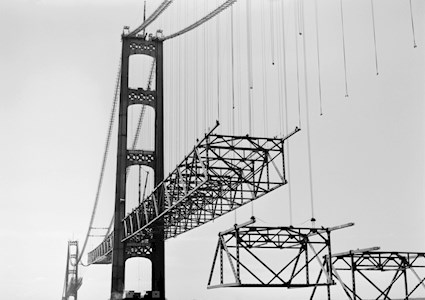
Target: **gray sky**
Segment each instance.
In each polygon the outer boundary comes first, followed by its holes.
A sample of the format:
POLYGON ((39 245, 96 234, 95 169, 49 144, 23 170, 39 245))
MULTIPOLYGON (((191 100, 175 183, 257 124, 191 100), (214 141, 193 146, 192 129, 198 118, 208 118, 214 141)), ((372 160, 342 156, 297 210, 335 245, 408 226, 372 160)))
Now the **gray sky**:
MULTIPOLYGON (((0 73, 2 97, 0 104, 0 135, 2 139, 0 179, 0 235, 2 239, 0 276, 3 298, 52 300, 61 297, 65 266, 67 240, 77 239, 82 243, 88 224, 96 190, 120 52, 120 36, 124 25, 137 26, 142 18, 142 1, 92 1, 88 4, 80 0, 3 0, 0 4, 0 73)), ((425 251, 424 226, 424 102, 425 58, 424 54, 425 2, 412 0, 418 48, 413 48, 408 0, 375 0, 379 75, 375 74, 374 50, 369 0, 344 1, 345 14, 349 99, 345 98, 339 7, 339 0, 319 0, 321 68, 323 116, 319 116, 316 48, 313 1, 306 0, 306 33, 314 196, 317 225, 332 226, 355 221, 355 227, 335 233, 333 240, 334 252, 380 245, 383 250, 425 251)), ((217 233, 232 226, 235 216, 230 214, 215 222, 166 242, 167 296, 169 300, 192 299, 258 299, 259 295, 267 295, 267 299, 305 299, 305 291, 276 289, 270 290, 205 290, 214 252, 217 233)), ((270 31, 262 31, 259 1, 254 1, 254 99, 258 114, 254 122, 257 135, 279 135, 277 69, 281 65, 278 54, 280 39, 276 39, 276 67, 271 66, 270 31), (263 82, 264 77, 268 83, 268 108, 264 115, 263 82), (262 61, 267 61, 266 78, 262 74, 262 61), (262 32, 267 45, 262 48, 262 32)), ((185 73, 189 81, 187 91, 170 87, 166 95, 180 94, 169 103, 170 110, 176 109, 186 92, 192 95, 194 85, 203 88, 201 68, 189 73, 204 54, 202 30, 166 44, 169 61, 167 83, 185 73), (178 64, 179 51, 190 48, 192 42, 196 45, 189 51, 187 67, 178 64)), ((294 207, 293 211, 294 225, 300 225, 310 218, 305 117, 304 73, 301 67, 302 132, 291 140, 291 178, 294 207)), ((255 213, 260 225, 289 225, 288 208, 288 190, 286 186, 255 202, 255 213)), ((110 286, 110 266, 92 266, 81 270, 84 280, 78 299, 108 299, 110 286)), ((291 128, 298 124, 293 25, 288 25, 288 88, 291 128)), ((246 100, 246 43, 242 25, 234 30, 241 35, 236 40, 236 63, 241 89, 237 91, 240 111, 236 118, 245 119, 243 107, 246 100)), ((222 60, 219 66, 222 73, 221 115, 223 124, 221 132, 229 131, 229 55, 224 41, 219 47, 222 60)), ((110 157, 97 226, 107 226, 113 201, 114 161, 110 157)), ((169 17, 158 24, 167 34, 186 24, 176 15, 189 8, 186 20, 205 8, 178 0, 180 8, 169 7, 169 17)), ((194 116, 202 117, 202 103, 197 110, 180 117, 192 118, 188 125, 200 129, 187 133, 187 148, 215 119, 217 112, 212 109, 209 123, 196 126, 194 116)), ((215 87, 216 81, 215 22, 206 29, 212 74, 206 79, 215 87)), ((146 270, 129 261, 127 289, 140 289, 146 270)), ((222 40, 229 38, 228 13, 220 17, 222 40)), ((235 5, 236 21, 243 25, 244 0, 235 5)), ((238 211, 237 222, 245 222, 250 216, 250 207, 238 211)), ((180 160, 184 153, 180 151, 166 157, 170 166, 180 160)), ((246 119, 238 129, 246 134, 246 119)), ((150 12, 157 2, 148 1, 150 12)), ((168 128, 176 121, 169 115, 168 128)), ((340 295, 341 287, 334 287, 335 295, 340 295)), ((170 147, 178 142, 170 137, 170 147)), ((292 7, 292 1, 288 1, 288 12, 292 7)), ((195 102, 185 102, 188 108, 195 102)))

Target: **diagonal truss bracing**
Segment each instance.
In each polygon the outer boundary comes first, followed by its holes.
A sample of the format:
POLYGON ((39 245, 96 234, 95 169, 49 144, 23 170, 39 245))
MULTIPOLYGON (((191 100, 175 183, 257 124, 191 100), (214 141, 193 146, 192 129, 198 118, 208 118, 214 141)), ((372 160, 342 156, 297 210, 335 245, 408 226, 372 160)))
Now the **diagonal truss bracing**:
MULTIPOLYGON (((265 138, 246 136, 237 136, 213 134, 215 128, 201 140, 168 177, 156 187, 152 193, 142 201, 140 205, 124 218, 125 237, 121 242, 129 242, 135 239, 141 240, 147 236, 157 220, 164 219, 165 239, 170 238, 202 225, 242 206, 262 196, 287 183, 285 175, 284 141, 297 132, 297 128, 285 138, 265 138)), ((89 254, 89 263, 103 262, 111 250, 110 238, 106 238, 104 242, 89 254)))
MULTIPOLYGON (((333 274, 338 280, 348 298, 352 300, 377 299, 393 300, 398 299, 422 299, 425 295, 425 253, 421 252, 393 252, 377 251, 377 248, 353 250, 346 252, 332 255, 331 260, 333 274)), ((329 256, 325 256, 325 260, 329 262, 329 256)))
POLYGON ((280 227, 270 227, 246 226, 256 222, 253 217, 251 221, 220 233, 216 250, 208 282, 208 288, 235 287, 280 287, 293 288, 327 286, 334 284, 330 265, 319 257, 324 254, 329 255, 331 251, 330 233, 335 230, 345 228, 355 224, 349 223, 340 226, 328 228, 303 228, 290 226, 280 227), (270 261, 271 253, 279 254, 279 259, 274 258, 270 261), (325 279, 315 280, 320 278, 323 273, 325 279))

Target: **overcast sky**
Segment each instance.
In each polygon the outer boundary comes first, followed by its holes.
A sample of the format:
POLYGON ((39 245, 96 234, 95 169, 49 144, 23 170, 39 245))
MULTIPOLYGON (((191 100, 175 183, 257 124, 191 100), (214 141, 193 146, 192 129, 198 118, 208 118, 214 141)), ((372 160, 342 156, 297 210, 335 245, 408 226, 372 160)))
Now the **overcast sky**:
MULTIPOLYGON (((0 278, 3 298, 45 300, 58 299, 62 293, 68 239, 78 239, 82 245, 90 217, 98 179, 121 48, 120 38, 124 24, 134 27, 141 23, 143 8, 142 1, 122 1, 42 0, 2 0, 0 4, 0 82, 1 90, 0 113, 0 135, 2 139, 0 162, 0 238, 0 278)), ((425 252, 424 221, 425 215, 424 182, 425 18, 425 2, 412 0, 417 48, 413 48, 413 36, 408 0, 375 0, 376 30, 379 72, 376 76, 369 0, 344 0, 347 73, 349 97, 344 97, 345 91, 339 0, 319 0, 322 98, 324 116, 319 115, 316 47, 313 0, 306 0, 306 33, 314 196, 317 225, 332 226, 355 221, 354 227, 335 233, 332 246, 335 252, 378 245, 384 250, 425 252)), ((166 273, 167 298, 171 300, 198 299, 306 299, 306 291, 277 289, 269 290, 249 289, 205 290, 215 248, 217 233, 232 226, 235 220, 232 213, 215 222, 166 242, 166 273)), ((267 114, 262 110, 254 121, 258 135, 280 133, 276 113, 278 103, 277 70, 271 67, 271 32, 265 33, 266 48, 261 47, 261 20, 254 25, 254 90, 258 100, 263 94, 263 78, 271 84, 267 114), (263 61, 268 63, 265 71, 269 77, 258 76, 263 61), (268 54, 262 57, 264 48, 268 54)), ((305 93, 301 92, 303 127, 301 133, 293 138, 291 162, 294 225, 309 225, 310 208, 305 119, 305 93)), ((287 185, 256 201, 255 214, 260 225, 289 225, 287 185)), ((173 78, 178 78, 178 52, 170 50, 175 45, 187 50, 191 43, 202 53, 194 63, 192 54, 180 59, 192 67, 204 56, 202 30, 188 38, 166 42, 168 63, 166 77, 171 111, 178 102, 170 100, 174 92, 185 93, 170 86, 173 78)), ((84 279, 78 299, 108 299, 110 290, 111 266, 92 266, 80 269, 84 279)), ((110 157, 97 226, 107 227, 113 205, 114 181, 114 160, 110 157)), ((292 110, 289 127, 297 125, 294 32, 288 35, 288 87, 292 110)), ((169 17, 157 25, 172 34, 170 24, 184 25, 182 13, 187 10, 192 18, 205 7, 175 0, 179 8, 170 6, 169 17)), ((147 270, 130 261, 128 268, 127 289, 142 289, 147 270)), ((229 95, 228 55, 223 42, 220 49, 223 59, 219 67, 224 74, 222 99, 229 95)), ((242 38, 235 46, 236 54, 242 57, 237 75, 241 75, 240 86, 246 81, 245 62, 246 41, 242 38)), ((228 13, 221 17, 221 34, 229 38, 228 13)), ((229 123, 228 100, 221 100, 223 121, 229 123)), ((190 87, 197 85, 196 77, 204 71, 198 70, 186 77, 190 87)), ((240 17, 244 13, 245 1, 239 0, 235 6, 235 15, 240 17)), ((238 213, 238 223, 250 218, 250 207, 238 213)), ((203 122, 199 130, 189 134, 187 144, 203 133, 203 122)), ((181 152, 167 158, 172 166, 185 154, 181 152)), ((276 39, 276 68, 281 67, 278 52, 281 39, 276 39)), ((211 40, 216 38, 213 22, 207 31, 211 40)), ((253 0, 254 16, 261 11, 258 1, 253 0)), ((148 12, 152 12, 158 2, 148 1, 148 12)), ((241 107, 246 100, 244 92, 238 92, 241 107)), ((209 63, 214 64, 215 51, 211 49, 209 63)), ((341 287, 334 287, 335 295, 342 295, 341 287)), ((170 137, 168 147, 177 143, 170 137)), ((242 25, 234 30, 242 35, 242 25)), ((224 124, 221 133, 230 130, 224 124)), ((288 1, 288 10, 292 8, 292 1, 288 1)), ((236 18, 239 25, 246 21, 236 18)), ((280 33, 277 24, 274 35, 280 33)), ((175 120, 170 116, 168 126, 175 120)), ((276 9, 281 5, 275 0, 276 9)), ((212 113, 211 122, 217 117, 212 113)))

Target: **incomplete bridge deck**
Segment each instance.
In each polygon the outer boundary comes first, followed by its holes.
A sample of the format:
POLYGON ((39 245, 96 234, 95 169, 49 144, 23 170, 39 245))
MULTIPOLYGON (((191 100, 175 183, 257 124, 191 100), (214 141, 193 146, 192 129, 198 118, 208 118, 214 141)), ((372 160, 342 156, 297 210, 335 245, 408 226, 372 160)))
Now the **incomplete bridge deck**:
MULTIPOLYGON (((284 138, 262 138, 246 136, 236 136, 209 134, 205 137, 162 183, 136 208, 123 219, 125 232, 123 242, 135 245, 139 245, 138 250, 137 256, 149 253, 150 232, 158 220, 163 219, 165 240, 202 225, 242 206, 270 192, 286 183, 285 172, 284 141, 300 130, 296 128, 290 135, 284 138), (143 241, 147 246, 139 246, 143 241)), ((89 264, 111 263, 113 232, 95 249, 89 253, 89 264)), ((128 257, 135 256, 134 248, 127 253, 128 257)))

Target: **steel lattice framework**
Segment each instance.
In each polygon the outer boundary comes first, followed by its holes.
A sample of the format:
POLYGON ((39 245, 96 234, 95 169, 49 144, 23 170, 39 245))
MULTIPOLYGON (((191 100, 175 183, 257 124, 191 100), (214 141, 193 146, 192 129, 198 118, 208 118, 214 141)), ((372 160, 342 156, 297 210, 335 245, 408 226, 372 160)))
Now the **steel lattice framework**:
POLYGON ((268 227, 246 226, 255 222, 254 218, 249 222, 220 233, 212 267, 208 282, 208 288, 233 287, 287 287, 285 288, 328 286, 334 284, 330 265, 325 263, 319 256, 324 254, 331 255, 331 244, 330 235, 331 231, 355 225, 351 223, 331 228, 303 228, 290 226, 286 227, 268 227), (271 251, 280 251, 281 259, 268 261, 271 251), (325 279, 321 281, 315 279, 321 277, 321 273, 325 274, 325 279), (226 276, 231 278, 229 282, 226 276))
MULTIPOLYGON (((425 295, 425 253, 419 252, 399 252, 395 251, 389 252, 377 251, 378 247, 373 248, 353 250, 343 253, 333 254, 330 259, 326 255, 325 260, 332 263, 332 272, 339 282, 348 298, 352 300, 377 299, 393 300, 402 298, 406 300, 411 299, 422 299, 425 295), (349 272, 349 279, 344 281, 342 275, 349 272), (376 276, 382 277, 383 273, 389 277, 378 280, 376 276), (368 295, 365 295, 365 288, 369 288, 368 295), (370 293, 374 293, 373 297, 370 293)), ((331 299, 329 294, 328 299, 331 299)))
MULTIPOLYGON (((219 123, 201 140, 168 177, 159 184, 150 195, 143 200, 140 205, 124 218, 124 241, 139 245, 145 240, 144 246, 140 246, 140 252, 149 253, 149 243, 151 231, 156 221, 160 219, 164 220, 165 239, 171 238, 202 225, 242 206, 262 196, 287 183, 285 175, 284 141, 297 132, 297 128, 285 138, 263 138, 247 136, 235 136, 212 134, 219 123), (166 207, 161 214, 157 207, 166 207)), ((113 245, 112 233, 95 249, 89 253, 89 264, 98 263, 110 263, 110 255, 113 245)))

